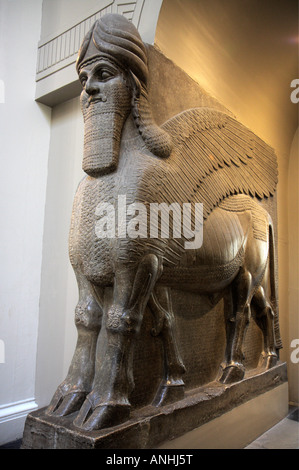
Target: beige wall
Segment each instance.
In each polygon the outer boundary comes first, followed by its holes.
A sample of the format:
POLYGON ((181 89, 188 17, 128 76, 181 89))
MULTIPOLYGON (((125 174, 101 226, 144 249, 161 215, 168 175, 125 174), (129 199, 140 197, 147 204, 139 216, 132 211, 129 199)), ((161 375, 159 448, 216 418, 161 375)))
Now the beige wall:
MULTIPOLYGON (((178 65, 226 107, 233 112, 240 121, 254 131, 277 151, 279 166, 278 205, 279 226, 278 231, 279 277, 279 290, 281 325, 284 347, 281 357, 289 363, 290 397, 291 401, 298 402, 298 376, 295 372, 299 366, 290 363, 290 341, 299 337, 298 324, 298 303, 289 309, 289 226, 292 231, 292 221, 288 221, 289 159, 292 142, 298 125, 298 105, 290 102, 291 82, 298 75, 298 44, 297 1, 264 1, 252 0, 248 1, 232 0, 164 0, 160 14, 156 35, 156 43, 163 53, 178 65)), ((298 148, 293 150, 294 160, 298 157, 298 148)), ((298 284, 298 277, 291 282, 298 284)))
POLYGON ((182 68, 201 85, 240 118, 243 123, 255 131, 279 151, 288 153, 297 127, 297 117, 298 109, 290 101, 290 82, 297 77, 298 47, 294 40, 298 34, 297 11, 297 1, 293 0, 260 1, 256 0, 245 1, 235 0, 164 0, 160 14, 155 41, 164 53, 182 68))

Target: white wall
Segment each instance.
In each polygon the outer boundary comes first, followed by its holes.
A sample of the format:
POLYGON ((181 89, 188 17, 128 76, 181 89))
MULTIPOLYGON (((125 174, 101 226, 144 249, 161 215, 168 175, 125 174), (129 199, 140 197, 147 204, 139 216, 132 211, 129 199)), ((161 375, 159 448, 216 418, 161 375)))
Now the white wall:
POLYGON ((42 0, 0 0, 0 79, 4 85, 5 94, 0 103, 0 124, 1 134, 0 155, 1 161, 0 184, 1 241, 0 268, 0 338, 3 342, 5 350, 5 362, 0 364, 0 444, 22 436, 24 415, 35 406, 35 377, 37 338, 44 215, 51 110, 35 102, 35 80, 37 45, 40 36, 42 5, 42 0))
POLYGON ((83 143, 83 120, 80 108, 79 98, 75 98, 53 108, 52 114, 51 137, 49 153, 49 160, 43 246, 43 256, 40 301, 40 315, 38 341, 36 389, 36 397, 39 407, 47 406, 59 383, 65 378, 73 354, 76 338, 76 331, 74 323, 74 310, 77 302, 78 294, 75 278, 68 257, 68 239, 73 199, 78 183, 83 176, 82 165, 83 143))
POLYGON ((42 29, 42 38, 51 37, 54 32, 65 29, 71 25, 81 21, 88 16, 99 10, 106 8, 114 13, 124 14, 134 8, 134 2, 136 5, 136 11, 132 18, 133 22, 138 29, 144 41, 152 44, 155 38, 155 27, 157 23, 160 9, 163 0, 96 0, 43 0, 43 6, 42 29))

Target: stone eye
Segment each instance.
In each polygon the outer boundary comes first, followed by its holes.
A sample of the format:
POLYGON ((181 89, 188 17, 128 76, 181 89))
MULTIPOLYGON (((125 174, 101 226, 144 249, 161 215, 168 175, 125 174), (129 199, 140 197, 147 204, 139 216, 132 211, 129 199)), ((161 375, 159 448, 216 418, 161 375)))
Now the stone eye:
POLYGON ((112 73, 104 70, 101 75, 102 80, 105 80, 110 78, 114 75, 112 73))
POLYGON ((80 76, 80 81, 83 88, 85 88, 86 82, 87 82, 87 78, 86 76, 82 76, 81 78, 80 76))
POLYGON ((99 68, 96 72, 97 77, 100 81, 104 81, 108 80, 114 76, 115 74, 112 70, 105 68, 99 68))

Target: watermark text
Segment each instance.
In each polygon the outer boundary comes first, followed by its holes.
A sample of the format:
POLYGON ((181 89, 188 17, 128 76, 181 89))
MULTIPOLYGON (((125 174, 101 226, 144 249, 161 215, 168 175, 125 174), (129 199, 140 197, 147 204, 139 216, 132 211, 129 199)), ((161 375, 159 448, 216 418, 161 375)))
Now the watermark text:
POLYGON ((98 238, 126 238, 135 239, 139 238, 164 239, 184 239, 184 249, 197 249, 202 246, 203 238, 203 203, 186 203, 180 204, 175 202, 169 205, 165 203, 151 203, 147 206, 142 203, 137 202, 127 205, 127 200, 125 195, 118 195, 117 207, 110 203, 104 202, 99 203, 95 210, 96 218, 95 233, 98 238))
POLYGON ((291 357, 290 355, 291 362, 295 364, 299 363, 299 339, 293 339, 290 346, 293 350, 291 353, 291 357))
POLYGON ((141 463, 141 466, 156 465, 165 465, 170 466, 177 467, 181 465, 191 465, 192 461, 193 454, 164 454, 162 455, 158 454, 154 454, 146 458, 138 456, 133 457, 127 456, 123 456, 114 454, 106 459, 106 465, 128 465, 137 468, 141 463))
POLYGON ((299 103, 299 79, 293 79, 291 83, 291 88, 295 88, 292 92, 290 96, 292 103, 296 104, 299 103))

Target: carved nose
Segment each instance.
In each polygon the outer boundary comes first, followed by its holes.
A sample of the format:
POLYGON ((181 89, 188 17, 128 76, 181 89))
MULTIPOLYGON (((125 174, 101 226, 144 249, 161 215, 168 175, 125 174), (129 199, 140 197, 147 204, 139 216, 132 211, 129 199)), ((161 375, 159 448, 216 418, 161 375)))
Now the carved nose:
POLYGON ((86 92, 90 95, 94 95, 98 93, 99 93, 100 89, 99 90, 99 85, 93 80, 88 80, 85 87, 86 92))

